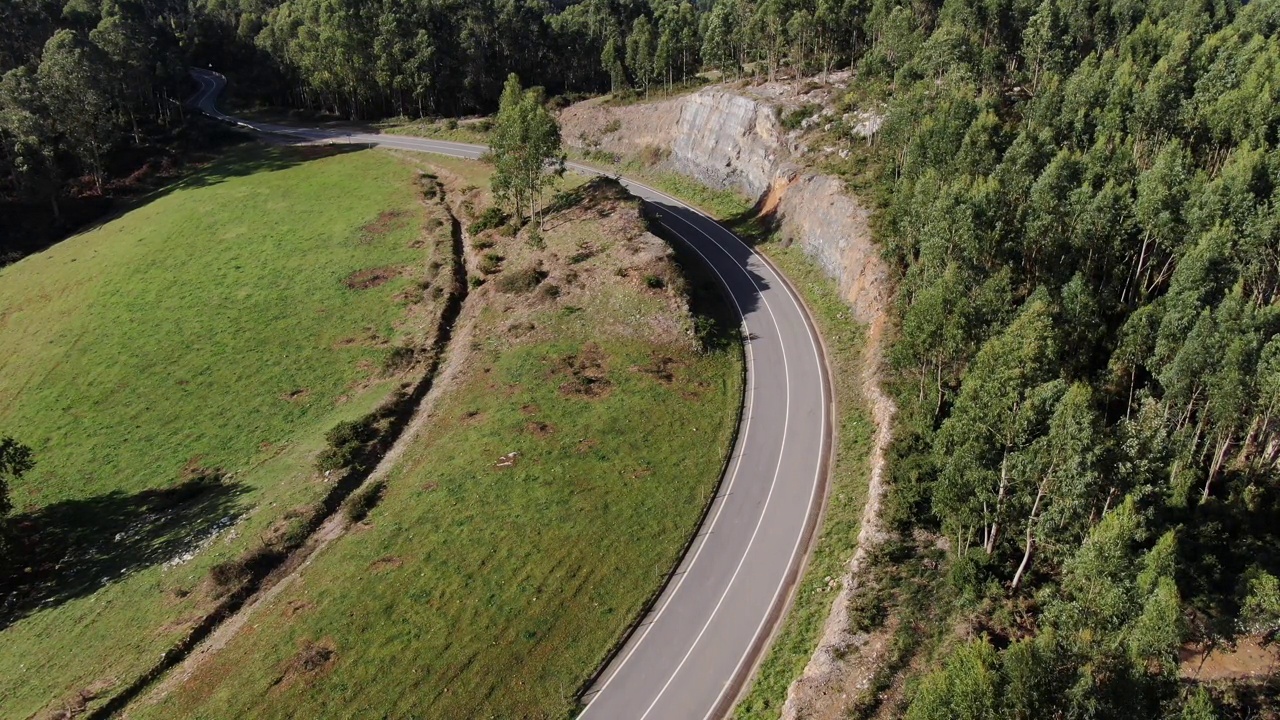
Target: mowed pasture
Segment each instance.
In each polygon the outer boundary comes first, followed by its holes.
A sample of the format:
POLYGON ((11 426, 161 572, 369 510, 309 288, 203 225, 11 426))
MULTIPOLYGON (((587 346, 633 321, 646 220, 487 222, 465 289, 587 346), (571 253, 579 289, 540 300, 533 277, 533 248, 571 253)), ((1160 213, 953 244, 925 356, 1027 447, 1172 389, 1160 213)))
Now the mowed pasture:
POLYGON ((431 293, 412 293, 421 270, 436 262, 448 267, 449 230, 424 200, 415 169, 386 153, 355 148, 239 148, 133 211, 0 271, 0 429, 35 448, 37 467, 13 488, 15 526, 28 558, 0 591, 0 714, 7 719, 97 707, 148 668, 207 613, 221 591, 211 583, 209 569, 277 536, 333 484, 313 468, 327 429, 369 412, 406 378, 386 362, 396 344, 430 342, 431 293))
MULTIPOLYGON (((742 396, 742 353, 734 322, 709 279, 680 266, 663 242, 646 233, 635 201, 614 184, 594 182, 560 200, 541 233, 498 226, 468 238, 475 286, 470 294, 440 377, 429 420, 392 473, 380 503, 343 537, 315 556, 294 582, 247 619, 243 630, 159 697, 146 698, 129 709, 131 718, 291 718, 295 717, 564 718, 573 714, 577 692, 665 580, 714 492, 736 427, 742 396)), ((432 160, 458 206, 482 212, 488 200, 475 182, 484 166, 432 160)))

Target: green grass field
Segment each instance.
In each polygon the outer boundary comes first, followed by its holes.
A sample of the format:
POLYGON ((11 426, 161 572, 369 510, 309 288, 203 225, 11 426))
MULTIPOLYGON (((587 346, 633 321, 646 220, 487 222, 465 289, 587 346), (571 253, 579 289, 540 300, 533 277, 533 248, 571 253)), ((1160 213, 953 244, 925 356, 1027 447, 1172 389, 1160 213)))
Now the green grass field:
POLYGON ((12 434, 35 449, 38 465, 14 490, 16 527, 35 543, 36 567, 20 568, 18 589, 6 597, 0 627, 0 716, 23 718, 47 709, 93 707, 146 669, 211 607, 207 570, 267 537, 292 510, 315 502, 331 485, 312 468, 325 431, 341 420, 360 416, 383 400, 398 380, 381 370, 391 345, 409 336, 422 341, 426 300, 411 308, 403 295, 411 277, 448 243, 448 224, 433 230, 412 169, 383 152, 367 151, 241 147, 142 207, 0 271, 0 433, 12 434), (343 282, 372 267, 379 280, 360 290, 343 282), (225 481, 192 489, 183 479, 217 474, 225 481))
MULTIPOLYGON (((643 235, 634 202, 584 191, 585 202, 549 218, 541 239, 488 230, 475 246, 501 257, 501 267, 472 292, 462 318, 472 329, 454 336, 458 373, 441 391, 430 422, 388 480, 385 495, 366 520, 320 554, 292 585, 255 614, 247 627, 170 694, 130 709, 133 718, 433 717, 565 718, 573 711, 576 693, 666 578, 716 486, 741 405, 741 348, 731 341, 704 350, 694 338, 684 287, 692 287, 696 313, 709 296, 705 278, 685 278, 658 240, 643 235)), ((470 202, 484 191, 450 188, 470 202)), ((454 185, 469 183, 452 164, 454 185)))

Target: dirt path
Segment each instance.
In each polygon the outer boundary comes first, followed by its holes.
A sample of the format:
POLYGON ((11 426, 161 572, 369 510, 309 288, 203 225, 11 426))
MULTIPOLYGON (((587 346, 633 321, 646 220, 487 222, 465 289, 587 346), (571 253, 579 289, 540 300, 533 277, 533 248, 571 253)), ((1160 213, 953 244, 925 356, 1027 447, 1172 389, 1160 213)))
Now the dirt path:
MULTIPOLYGON (((260 607, 267 605, 282 592, 294 584, 319 553, 345 534, 351 526, 344 513, 336 512, 325 521, 302 548, 298 549, 285 567, 291 567, 274 580, 270 580, 238 611, 229 617, 183 661, 169 672, 153 690, 136 703, 143 706, 154 704, 188 680, 201 665, 222 649, 239 633, 260 607)), ((402 458, 408 447, 416 441, 430 420, 438 398, 453 387, 467 357, 475 318, 464 310, 441 370, 408 426, 360 488, 384 479, 402 458)))
POLYGON ((869 327, 863 370, 863 393, 870 405, 876 430, 870 459, 872 471, 855 551, 840 579, 840 590, 833 602, 818 645, 800 677, 791 684, 781 715, 782 720, 796 720, 800 718, 846 718, 849 704, 870 686, 882 663, 889 630, 883 629, 871 634, 859 634, 852 631, 848 611, 851 601, 859 590, 870 550, 884 539, 884 531, 880 521, 880 511, 886 490, 884 475, 896 406, 882 387, 880 374, 887 312, 869 327))
MULTIPOLYGON (((152 689, 130 706, 135 707, 153 705, 186 682, 201 666, 226 646, 245 626, 260 608, 268 605, 281 593, 296 583, 309 565, 323 550, 346 533, 352 525, 344 512, 337 511, 325 520, 300 548, 295 551, 283 565, 265 579, 258 590, 235 612, 229 616, 181 662, 166 673, 152 689)), ((448 339, 442 363, 436 370, 431 386, 402 432, 371 473, 352 495, 371 485, 384 481, 411 445, 417 441, 432 418, 438 399, 453 389, 469 355, 477 314, 472 306, 466 303, 466 272, 462 271, 458 292, 463 293, 463 304, 451 330, 445 329, 448 339)), ((455 253, 468 265, 465 239, 454 208, 450 207, 455 233, 455 253)), ((127 708, 121 715, 128 718, 127 708)))

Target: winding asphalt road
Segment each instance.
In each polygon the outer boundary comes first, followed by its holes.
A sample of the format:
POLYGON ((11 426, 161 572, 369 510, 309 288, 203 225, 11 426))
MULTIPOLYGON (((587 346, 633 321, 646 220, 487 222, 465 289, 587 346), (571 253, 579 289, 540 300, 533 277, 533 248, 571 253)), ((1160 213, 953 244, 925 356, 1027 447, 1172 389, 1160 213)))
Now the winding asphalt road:
MULTIPOLYGON (((742 316, 747 339, 745 404, 737 440, 718 493, 685 556, 649 612, 588 690, 580 718, 591 720, 699 720, 726 715, 751 674, 789 601, 823 503, 831 441, 830 390, 822 348, 810 317, 794 290, 771 264, 724 227, 696 209, 641 183, 620 177, 627 189, 651 205, 661 226, 706 260, 742 316)), ((194 102, 206 115, 253 130, 317 141, 346 142, 475 159, 486 151, 480 146, 400 136, 284 126, 244 121, 218 111, 215 102, 226 81, 211 71, 192 70, 202 87, 194 102)), ((570 164, 573 170, 598 175, 597 169, 570 164)))

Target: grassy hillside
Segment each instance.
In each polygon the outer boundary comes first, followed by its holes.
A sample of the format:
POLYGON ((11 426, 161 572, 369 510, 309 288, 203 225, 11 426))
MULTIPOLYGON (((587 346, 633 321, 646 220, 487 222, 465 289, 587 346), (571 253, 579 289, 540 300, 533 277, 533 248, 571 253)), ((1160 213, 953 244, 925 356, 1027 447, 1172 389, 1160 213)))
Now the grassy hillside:
MULTIPOLYGON (((431 419, 389 479, 383 498, 362 523, 319 555, 291 585, 254 614, 246 628, 159 702, 130 709, 136 718, 437 717, 564 718, 572 712, 575 694, 669 572, 717 483, 741 402, 741 352, 708 279, 685 275, 664 243, 645 233, 635 202, 613 183, 593 183, 569 196, 541 234, 503 227, 473 237, 470 263, 484 283, 471 291, 446 365, 431 419), (697 340, 697 316, 718 318, 716 329, 697 340)), ((472 174, 445 160, 441 174, 461 208, 483 209, 485 202, 472 174)))
POLYGON ((196 623, 225 589, 212 585, 207 570, 259 543, 272 543, 333 485, 312 468, 326 430, 375 407, 401 379, 383 369, 393 344, 426 342, 435 298, 407 293, 412 278, 448 248, 448 227, 429 220, 412 169, 383 153, 369 151, 247 148, 235 152, 148 204, 113 221, 0 271, 0 428, 35 448, 38 465, 13 491, 27 561, 5 585, 0 613, 0 695, 4 717, 26 717, 45 708, 90 706, 130 681, 196 623))

